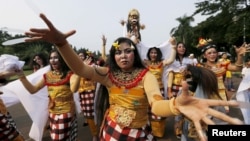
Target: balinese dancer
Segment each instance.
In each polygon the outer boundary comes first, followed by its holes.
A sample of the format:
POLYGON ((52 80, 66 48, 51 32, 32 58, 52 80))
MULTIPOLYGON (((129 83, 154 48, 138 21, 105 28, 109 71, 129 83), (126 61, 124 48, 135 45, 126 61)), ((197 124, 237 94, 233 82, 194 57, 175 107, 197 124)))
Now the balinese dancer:
MULTIPOLYGON (((201 51, 203 59, 203 61, 201 65, 202 66, 213 71, 216 75, 218 80, 218 85, 220 97, 225 101, 229 100, 229 98, 227 96, 227 91, 224 84, 223 77, 225 74, 227 70, 234 72, 235 71, 241 71, 243 67, 243 61, 244 55, 246 51, 250 49, 245 47, 245 43, 240 47, 239 48, 235 47, 235 48, 237 55, 237 59, 235 63, 234 64, 232 63, 228 64, 226 68, 222 63, 218 61, 218 53, 216 45, 214 43, 213 44, 211 39, 208 39, 208 40, 200 38, 199 41, 198 47, 201 51)), ((227 106, 225 106, 226 111, 229 112, 229 107, 227 106)))
MULTIPOLYGON (((167 79, 164 81, 164 80, 162 81, 166 83, 164 85, 165 87, 167 92, 166 93, 168 99, 171 99, 172 97, 176 97, 180 92, 182 88, 182 82, 184 79, 184 75, 183 73, 187 66, 187 65, 192 64, 193 64, 193 62, 188 56, 187 49, 184 43, 180 42, 177 43, 176 52, 176 56, 174 62, 167 67, 165 72, 164 75, 163 79, 167 79)), ((174 130, 177 138, 180 138, 181 136, 181 130, 182 124, 181 126, 183 120, 182 116, 176 116, 175 119, 174 130)))
MULTIPOLYGON (((200 67, 189 65, 187 65, 186 69, 184 72, 184 76, 186 80, 190 85, 189 90, 193 92, 193 96, 200 98, 221 100, 221 98, 219 94, 217 81, 217 77, 214 72, 209 69, 203 68, 205 67, 200 67)), ((195 129, 194 123, 184 116, 183 115, 184 119, 182 125, 182 130, 181 141, 198 141, 199 139, 198 134, 195 129)), ((229 124, 222 121, 215 117, 209 116, 207 118, 217 124, 229 124)), ((202 122, 201 125, 204 136, 207 136, 207 125, 202 122)), ((216 106, 212 108, 218 111, 225 112, 225 110, 223 106, 216 106)))
POLYGON ((153 137, 148 127, 148 106, 152 106, 152 112, 158 116, 167 117, 175 115, 184 114, 192 121, 193 121, 201 141, 206 141, 206 137, 202 133, 200 126, 201 120, 207 124, 213 124, 213 122, 208 121, 204 115, 209 115, 217 117, 226 121, 232 124, 242 124, 242 121, 231 117, 225 114, 218 114, 209 106, 225 105, 238 106, 238 103, 234 101, 210 100, 197 98, 189 95, 188 86, 187 82, 183 80, 183 89, 182 94, 170 100, 164 100, 161 94, 159 86, 155 77, 144 65, 141 60, 140 56, 133 41, 125 37, 121 37, 115 40, 111 47, 108 61, 108 67, 92 67, 83 63, 66 39, 77 31, 74 30, 64 33, 58 30, 47 18, 44 14, 40 14, 41 19, 42 18, 49 28, 46 29, 32 28, 25 34, 31 38, 25 40, 28 42, 43 40, 56 45, 64 59, 72 70, 81 77, 87 78, 105 85, 107 89, 109 102, 110 106, 105 115, 102 128, 100 132, 101 140, 153 140, 153 137))
MULTIPOLYGON (((91 79, 84 78, 82 77, 80 81, 79 89, 78 90, 80 102, 81 110, 83 115, 87 122, 90 129, 91 133, 93 137, 93 141, 98 141, 98 129, 96 124, 94 120, 94 115, 95 117, 94 110, 94 102, 95 96, 96 82, 89 80, 91 79)), ((87 54, 86 54, 82 52, 77 53, 84 63, 93 67, 95 66, 95 62, 94 57, 93 57, 91 52, 88 51, 87 54), (85 56, 87 57, 84 57, 85 56)))
MULTIPOLYGON (((12 118, 12 117, 8 111, 1 97, 0 98, 0 140, 3 141, 24 141, 24 139, 22 135, 18 129, 17 129, 15 121, 12 118)), ((18 57, 10 55, 5 54, 0 56, 0 87, 8 83, 9 76, 10 77, 16 75, 16 71, 15 73, 16 68, 22 69, 21 68, 23 67, 24 63, 23 61, 19 61, 18 58, 18 57)), ((4 94, 2 93, 4 92, 0 91, 0 95, 4 94)))
POLYGON ((49 114, 50 134, 53 141, 63 140, 70 141, 77 141, 77 126, 76 109, 73 94, 78 90, 79 86, 80 77, 76 75, 70 70, 61 57, 57 50, 52 50, 49 56, 49 63, 51 67, 50 71, 44 74, 43 78, 36 84, 33 84, 28 81, 22 71, 19 72, 19 79, 27 90, 32 94, 47 86, 49 101, 48 110, 49 114))
MULTIPOLYGON (((144 59, 144 62, 147 67, 151 73, 155 76, 159 85, 162 96, 164 97, 164 88, 162 79, 164 67, 174 62, 174 60, 176 53, 176 45, 175 40, 173 37, 170 41, 172 47, 171 54, 168 59, 163 60, 162 52, 161 52, 160 48, 154 47, 149 48, 147 54, 147 59, 144 59)), ((149 110, 149 117, 153 135, 160 138, 164 136, 166 123, 166 118, 164 117, 156 116, 155 114, 151 113, 151 110, 149 110)))

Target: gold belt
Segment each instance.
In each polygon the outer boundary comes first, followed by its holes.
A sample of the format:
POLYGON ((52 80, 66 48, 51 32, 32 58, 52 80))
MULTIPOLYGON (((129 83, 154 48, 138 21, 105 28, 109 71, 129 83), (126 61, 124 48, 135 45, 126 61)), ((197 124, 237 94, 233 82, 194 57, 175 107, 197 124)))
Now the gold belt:
POLYGON ((69 95, 65 97, 56 97, 53 99, 52 100, 49 96, 49 108, 54 108, 55 106, 55 102, 62 102, 73 101, 73 96, 71 95, 69 95))
POLYGON ((58 102, 62 102, 71 101, 73 100, 73 96, 71 95, 64 97, 56 97, 55 96, 54 101, 58 102))

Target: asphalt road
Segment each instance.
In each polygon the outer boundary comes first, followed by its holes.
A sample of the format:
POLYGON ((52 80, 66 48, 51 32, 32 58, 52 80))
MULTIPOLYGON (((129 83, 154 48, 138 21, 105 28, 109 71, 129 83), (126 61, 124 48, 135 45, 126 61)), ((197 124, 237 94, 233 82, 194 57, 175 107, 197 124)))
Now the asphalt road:
MULTIPOLYGON (((28 136, 31 125, 31 121, 30 117, 29 117, 21 104, 18 104, 13 106, 8 108, 8 109, 16 123, 19 130, 23 135, 27 141, 32 141, 28 136)), ((90 141, 92 140, 90 131, 88 127, 89 126, 84 127, 82 126, 83 122, 83 117, 79 113, 78 118, 78 133, 79 141, 90 141)), ((169 117, 166 121, 166 125, 165 136, 162 138, 157 140, 160 141, 178 141, 178 140, 174 135, 173 127, 174 123, 174 119, 173 117, 169 117)), ((229 115, 242 119, 242 116, 240 110, 237 108, 231 108, 230 106, 230 110, 229 115)), ((239 83, 241 80, 241 78, 234 76, 233 79, 234 85, 236 89, 237 90, 239 83)), ((50 141, 49 131, 47 129, 44 133, 43 140, 44 141, 50 141)), ((229 92, 227 96, 233 99, 236 97, 232 96, 236 93, 234 92, 229 92)))

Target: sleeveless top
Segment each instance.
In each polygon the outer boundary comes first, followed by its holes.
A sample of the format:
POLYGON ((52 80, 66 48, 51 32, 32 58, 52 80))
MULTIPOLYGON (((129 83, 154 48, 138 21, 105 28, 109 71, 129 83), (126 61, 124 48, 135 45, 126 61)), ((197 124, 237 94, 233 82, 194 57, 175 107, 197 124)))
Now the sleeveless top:
POLYGON ((130 75, 132 76, 130 77, 126 77, 124 73, 121 72, 109 73, 109 76, 111 80, 114 85, 108 88, 109 94, 109 100, 110 106, 108 116, 109 116, 111 120, 115 121, 121 128, 125 127, 134 128, 140 128, 147 124, 148 118, 148 107, 149 105, 146 94, 145 95, 143 86, 142 82, 142 79, 146 74, 148 70, 146 69, 138 69, 134 71, 130 75))
POLYGON ((151 65, 153 64, 148 65, 148 68, 151 73, 155 76, 158 82, 160 88, 163 88, 162 76, 163 74, 163 63, 161 62, 162 63, 151 65))
POLYGON ((45 85, 46 85, 48 90, 49 96, 49 111, 50 113, 59 114, 66 113, 74 111, 74 103, 73 94, 70 88, 70 77, 71 77, 73 73, 71 72, 69 72, 65 78, 61 78, 61 75, 53 74, 53 72, 51 71, 47 72, 49 73, 44 74, 45 85))

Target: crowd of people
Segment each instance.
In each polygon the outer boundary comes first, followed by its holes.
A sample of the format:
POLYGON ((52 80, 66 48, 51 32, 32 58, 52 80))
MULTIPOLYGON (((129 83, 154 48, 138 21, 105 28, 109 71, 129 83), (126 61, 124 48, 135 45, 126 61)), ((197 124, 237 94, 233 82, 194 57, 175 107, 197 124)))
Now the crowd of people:
MULTIPOLYGON (((214 43, 207 41, 204 45, 204 42, 198 46, 202 54, 202 62, 195 60, 193 54, 189 55, 186 47, 183 42, 177 42, 175 38, 171 37, 167 42, 171 52, 169 56, 164 56, 160 48, 156 46, 148 48, 146 58, 142 58, 140 50, 141 35, 136 32, 130 40, 131 34, 124 37, 118 37, 112 44, 109 50, 109 55, 107 56, 105 51, 107 38, 102 35, 102 56, 96 60, 91 54, 91 52, 75 52, 67 40, 67 38, 73 35, 76 31, 73 30, 65 33, 58 30, 44 14, 40 14, 41 19, 48 25, 47 29, 32 28, 24 34, 30 37, 26 42, 33 42, 42 40, 54 44, 55 48, 50 53, 47 60, 43 55, 39 54, 34 55, 30 64, 35 73, 49 64, 50 69, 44 73, 40 74, 43 77, 35 83, 30 81, 25 75, 21 68, 12 68, 11 74, 0 73, 0 78, 6 78, 10 76, 17 75, 21 85, 31 94, 36 94, 42 89, 46 87, 48 99, 48 105, 47 107, 50 136, 53 141, 63 140, 64 141, 77 141, 78 139, 77 120, 77 104, 80 104, 80 111, 84 118, 82 122, 86 120, 86 124, 89 128, 93 137, 93 141, 122 140, 148 140, 153 141, 163 137, 165 133, 166 117, 175 116, 175 136, 183 141, 190 140, 196 140, 207 141, 206 129, 208 124, 243 124, 247 121, 241 121, 227 115, 230 106, 237 106, 238 103, 230 100, 227 96, 227 90, 233 87, 225 87, 225 79, 223 79, 227 71, 242 71, 244 60, 244 54, 250 49, 249 45, 245 44, 235 49, 237 55, 237 59, 235 63, 219 61, 218 49, 214 43), (73 95, 77 94, 77 102, 73 95)), ((23 137, 17 129, 14 122, 10 123, 3 122, 3 118, 11 119, 8 112, 1 110, 0 116, 1 120, 1 125, 8 124, 16 132, 5 136, 0 136, 0 139, 6 140, 23 141, 23 137)), ((0 106, 4 108, 4 103, 0 101, 0 106)), ((3 130, 9 130, 4 127, 3 130)))

